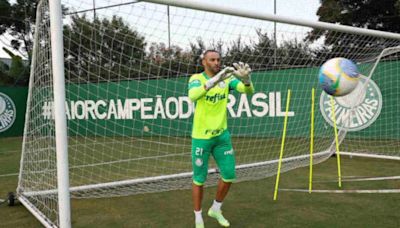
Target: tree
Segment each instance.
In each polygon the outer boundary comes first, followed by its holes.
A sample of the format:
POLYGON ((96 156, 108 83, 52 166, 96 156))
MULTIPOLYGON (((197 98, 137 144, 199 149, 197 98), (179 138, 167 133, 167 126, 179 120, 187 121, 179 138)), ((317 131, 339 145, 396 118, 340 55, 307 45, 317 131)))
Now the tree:
MULTIPOLYGON (((358 27, 393 32, 400 32, 400 0, 321 0, 321 5, 317 12, 320 21, 336 23, 358 27)), ((382 41, 381 39, 370 39, 367 43, 360 42, 359 37, 360 36, 349 34, 338 36, 336 32, 318 29, 314 29, 307 35, 307 40, 314 41, 322 37, 325 37, 325 46, 331 46, 330 53, 340 52, 344 56, 349 55, 355 58, 354 53, 363 53, 367 45, 369 49, 380 45, 382 41)), ((325 58, 329 58, 330 54, 325 53, 325 58)))
POLYGON ((253 70, 255 70, 259 69, 254 63, 254 47, 250 44, 243 42, 241 37, 239 36, 236 40, 231 43, 229 47, 227 47, 227 53, 225 57, 224 56, 224 61, 226 65, 231 65, 235 62, 241 61, 243 62, 250 63, 253 70))
POLYGON ((32 49, 33 44, 32 39, 32 29, 34 26, 35 20, 36 18, 37 0, 17 0, 14 4, 10 4, 9 0, 0 0, 0 35, 7 33, 12 36, 12 38, 9 45, 15 50, 20 51, 24 56, 28 59, 32 49))
POLYGON ((2 62, 0 62, 0 85, 26 85, 28 84, 29 76, 30 69, 29 64, 25 63, 21 57, 17 55, 15 55, 10 51, 7 49, 3 47, 3 49, 11 58, 11 65, 9 66, 2 62))
POLYGON ((335 23, 339 22, 340 24, 384 31, 393 32, 400 32, 400 0, 322 0, 319 8, 317 12, 320 21, 335 23))
POLYGON ((150 71, 153 76, 169 78, 170 77, 178 77, 194 73, 196 68, 196 65, 192 57, 192 52, 185 50, 177 45, 172 45, 171 47, 167 47, 164 43, 151 43, 147 56, 147 60, 150 64, 149 67, 151 68, 150 71))
POLYGON ((108 81, 146 77, 146 69, 149 67, 145 60, 146 55, 145 50, 146 45, 145 38, 123 21, 120 17, 114 16, 110 19, 105 18, 103 19, 96 18, 92 20, 87 19, 86 16, 79 16, 75 15, 71 17, 71 23, 64 27, 65 64, 67 70, 67 77, 72 81, 108 81))
POLYGON ((257 35, 257 39, 250 43, 242 42, 241 36, 227 48, 227 54, 223 57, 228 66, 233 64, 231 63, 240 61, 249 63, 251 68, 255 71, 261 71, 285 68, 285 67, 304 66, 308 65, 313 58, 313 52, 306 41, 300 41, 292 37, 282 37, 282 41, 277 43, 272 36, 258 28, 256 31, 257 35))
POLYGON ((315 51, 310 48, 308 43, 303 41, 299 41, 298 39, 294 38, 294 39, 283 41, 281 45, 277 48, 277 54, 279 62, 279 68, 285 67, 289 68, 310 66, 308 65, 314 61, 315 61, 313 57, 315 51))

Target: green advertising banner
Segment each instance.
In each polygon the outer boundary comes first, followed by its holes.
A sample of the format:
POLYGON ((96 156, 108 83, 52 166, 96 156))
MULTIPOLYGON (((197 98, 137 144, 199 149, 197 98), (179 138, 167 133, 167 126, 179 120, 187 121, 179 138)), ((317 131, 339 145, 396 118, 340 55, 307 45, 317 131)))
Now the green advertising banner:
MULTIPOLYGON (((96 135, 119 136, 150 135, 189 136, 191 131, 191 122, 194 106, 187 97, 187 77, 183 78, 164 80, 166 79, 139 81, 124 81, 116 83, 93 83, 68 86, 67 116, 69 120, 70 135, 96 135)), ((292 89, 293 99, 289 112, 290 121, 301 126, 301 131, 297 130, 295 134, 303 136, 308 130, 304 125, 304 121, 310 118, 311 88, 316 86, 316 77, 304 77, 310 74, 310 69, 298 70, 296 76, 291 72, 284 71, 272 73, 254 73, 252 77, 256 91, 254 95, 243 95, 233 91, 229 98, 228 106, 229 124, 232 134, 251 136, 277 136, 276 132, 283 124, 285 103, 288 89, 292 89)), ((43 105, 49 109, 52 105, 50 100, 43 105)), ((43 118, 50 118, 50 112, 43 118)), ((299 126, 293 125, 298 130, 299 126)))
MULTIPOLYGON (((195 107, 187 97, 187 83, 189 76, 171 79, 141 80, 79 84, 67 84, 67 100, 66 104, 69 132, 69 136, 137 136, 144 135, 157 137, 167 136, 190 136, 192 117, 195 107)), ((331 118, 332 111, 330 98, 318 86, 318 68, 300 68, 294 69, 259 72, 251 74, 256 92, 252 95, 245 95, 232 92, 228 99, 229 128, 233 135, 238 136, 263 137, 279 137, 283 127, 287 94, 289 89, 292 93, 288 115, 289 119, 287 136, 292 137, 308 137, 310 130, 311 102, 311 90, 315 87, 315 135, 323 137, 327 134, 331 134, 332 123, 331 118)), ((345 128, 349 130, 348 137, 355 136, 373 137, 377 132, 387 138, 400 138, 399 132, 393 127, 388 128, 386 120, 391 120, 397 106, 396 88, 389 86, 397 77, 398 61, 379 64, 367 89, 361 100, 350 97, 345 98, 335 97, 334 102, 337 122, 339 128, 345 128), (382 128, 388 129, 383 132, 382 128), (351 111, 352 106, 356 107, 351 111)), ((0 119, 0 126, 4 126, 0 136, 13 136, 22 135, 27 92, 27 88, 0 88, 1 95, 6 95, 15 103, 15 121, 9 114, 0 119)), ((52 99, 42 100, 42 106, 37 108, 36 113, 41 113, 42 120, 53 120, 53 103, 52 99)), ((11 110, 10 102, 4 96, 0 96, 0 111, 11 110)), ((400 127, 400 121, 395 120, 391 125, 400 127)), ((360 82, 366 82, 366 78, 362 77, 360 82)), ((359 83, 361 91, 363 83, 359 83)))

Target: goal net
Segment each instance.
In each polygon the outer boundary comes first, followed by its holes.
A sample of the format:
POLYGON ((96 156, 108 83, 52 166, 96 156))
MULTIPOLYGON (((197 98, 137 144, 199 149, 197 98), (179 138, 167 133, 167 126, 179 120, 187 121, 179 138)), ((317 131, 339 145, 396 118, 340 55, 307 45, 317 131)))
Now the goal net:
MULTIPOLYGON (((400 45, 399 35, 372 31, 359 32, 336 26, 323 28, 322 24, 299 25, 277 20, 236 16, 231 12, 224 13, 222 8, 219 13, 151 3, 110 0, 94 9, 90 1, 63 0, 65 78, 70 188, 71 198, 110 197, 190 188, 192 183, 191 150, 191 133, 192 115, 195 107, 187 97, 189 76, 202 71, 198 57, 204 49, 215 49, 221 52, 223 64, 228 65, 240 61, 248 63, 253 70, 252 77, 256 92, 250 97, 233 92, 229 95, 228 110, 228 125, 231 133, 236 159, 237 181, 255 180, 275 175, 281 145, 288 89, 292 90, 284 150, 282 172, 309 165, 312 96, 311 91, 315 87, 314 163, 323 162, 335 152, 334 136, 330 98, 318 88, 317 77, 320 65, 329 58, 344 57, 356 61, 363 76, 356 95, 334 99, 342 151, 388 156, 399 158, 398 92, 399 57, 395 49, 380 56, 384 49, 400 45)), ((57 178, 53 79, 51 57, 50 27, 48 0, 39 2, 35 29, 33 58, 18 188, 18 197, 47 226, 58 226, 57 178)), ((215 185, 220 173, 211 158, 207 186, 215 185)))
POLYGON ((399 160, 399 124, 396 117, 398 111, 398 107, 396 103, 396 98, 398 94, 397 89, 398 85, 397 81, 400 52, 400 46, 385 48, 380 54, 370 59, 360 60, 359 68, 363 71, 364 68, 368 74, 361 77, 361 81, 353 92, 347 96, 335 98, 335 103, 337 110, 336 117, 342 121, 339 126, 343 140, 341 144, 341 151, 345 154, 368 157, 399 160))

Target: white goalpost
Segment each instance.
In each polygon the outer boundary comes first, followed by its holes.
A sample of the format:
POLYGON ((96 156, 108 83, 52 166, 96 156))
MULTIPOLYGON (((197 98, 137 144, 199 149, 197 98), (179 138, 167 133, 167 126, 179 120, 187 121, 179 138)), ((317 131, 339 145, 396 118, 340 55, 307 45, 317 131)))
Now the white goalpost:
MULTIPOLYGON (((38 4, 23 143, 17 194, 18 199, 45 227, 71 227, 70 198, 103 198, 190 188, 192 172, 191 161, 191 117, 195 107, 187 97, 187 83, 191 74, 202 72, 198 57, 204 49, 218 49, 226 66, 239 61, 248 63, 253 70, 252 77, 256 92, 251 96, 230 93, 228 100, 228 123, 236 156, 237 181, 257 180, 276 174, 285 113, 284 109, 288 88, 292 91, 288 117, 284 156, 281 171, 289 171, 309 164, 311 90, 316 88, 316 96, 313 163, 317 164, 328 159, 336 150, 331 116, 335 115, 339 130, 340 150, 348 154, 400 160, 400 122, 395 118, 399 111, 397 99, 400 82, 397 78, 400 68, 400 34, 377 31, 266 14, 252 10, 219 7, 199 2, 178 0, 174 1, 160 0, 140 1, 108 0, 94 12, 91 2, 75 0, 42 0, 38 4), (334 98, 335 113, 331 112, 330 97, 318 88, 317 78, 319 67, 326 60, 334 57, 344 57, 354 60, 364 76, 355 91, 347 96, 334 98)), ((206 186, 215 185, 220 173, 216 166, 211 160, 206 186)))
POLYGON ((58 222, 61 227, 71 227, 70 209, 69 180, 68 152, 67 129, 67 125, 65 105, 65 87, 64 64, 64 55, 62 14, 61 1, 49 1, 51 44, 51 54, 52 52, 51 66, 53 78, 54 100, 54 109, 55 133, 57 169, 57 179, 58 207, 59 213, 58 222))

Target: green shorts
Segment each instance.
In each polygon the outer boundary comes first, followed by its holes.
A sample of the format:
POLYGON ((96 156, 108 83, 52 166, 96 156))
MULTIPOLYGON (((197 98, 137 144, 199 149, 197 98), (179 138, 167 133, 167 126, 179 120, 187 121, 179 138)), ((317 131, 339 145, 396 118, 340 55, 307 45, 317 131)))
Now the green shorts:
POLYGON ((210 154, 214 157, 220 172, 223 181, 228 182, 232 182, 236 179, 235 170, 235 160, 234 153, 231 141, 230 133, 226 129, 222 134, 213 138, 209 139, 192 139, 192 156, 193 178, 193 183, 200 186, 204 184, 206 180, 208 172, 208 161, 210 154))

